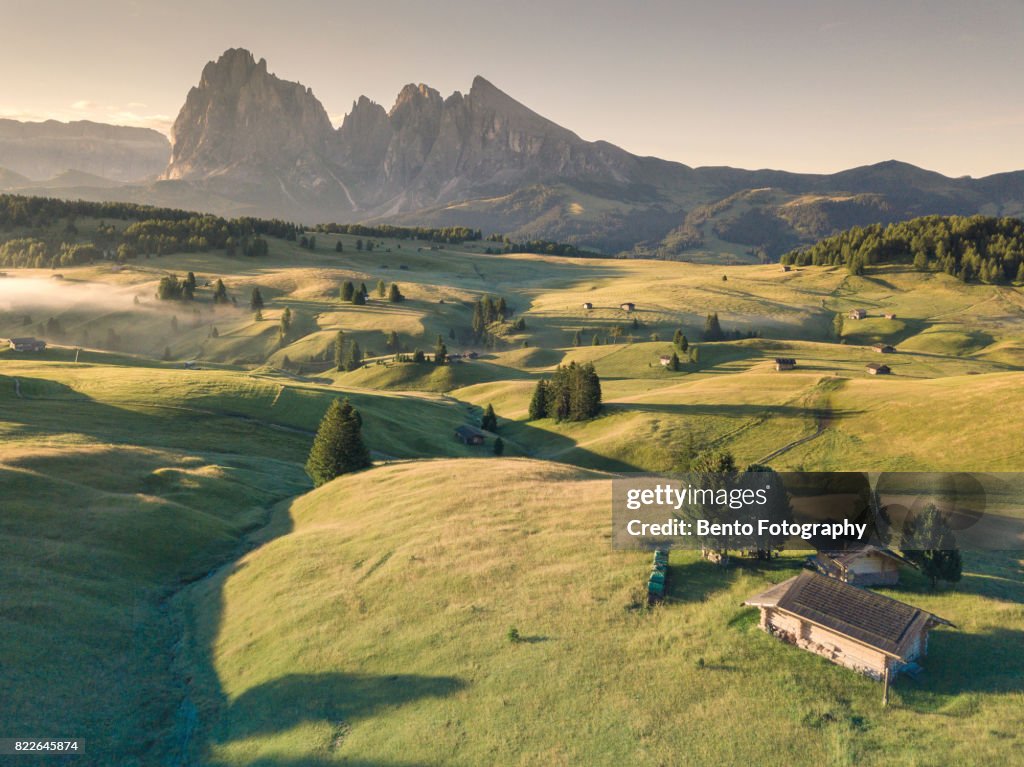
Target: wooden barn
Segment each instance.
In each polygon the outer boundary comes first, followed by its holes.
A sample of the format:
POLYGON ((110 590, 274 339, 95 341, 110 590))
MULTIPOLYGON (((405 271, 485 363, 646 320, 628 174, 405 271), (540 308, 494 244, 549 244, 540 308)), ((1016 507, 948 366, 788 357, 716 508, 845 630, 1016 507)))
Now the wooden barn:
POLYGON ((483 445, 486 437, 485 433, 476 427, 469 425, 461 425, 454 430, 455 437, 464 444, 469 445, 483 445))
POLYGON ((583 302, 581 307, 587 310, 592 310, 593 308, 593 303, 591 302, 583 302))
POLYGON ((43 351, 46 347, 46 341, 30 337, 22 337, 18 338, 9 338, 9 346, 11 350, 22 352, 26 351, 33 352, 43 351))
POLYGON ((620 304, 620 309, 621 309, 627 312, 633 312, 635 309, 635 304, 631 302, 624 302, 620 304))
POLYGON ((797 364, 795 358, 775 358, 775 369, 778 371, 791 370, 796 368, 797 364))
POLYGON ((887 364, 871 363, 866 366, 866 372, 872 375, 886 375, 891 374, 891 369, 887 364))
POLYGON ((851 549, 834 551, 819 551, 812 561, 816 570, 822 574, 853 585, 862 586, 894 585, 899 582, 901 565, 913 566, 910 562, 900 555, 888 549, 870 545, 866 545, 851 549))
POLYGON ((915 672, 920 668, 917 662, 927 654, 929 631, 937 625, 953 625, 947 621, 913 606, 810 571, 805 571, 749 599, 744 604, 760 608, 760 628, 783 641, 819 655, 837 664, 879 680, 893 677, 904 671, 915 672))
POLYGON ((875 344, 871 347, 875 352, 882 353, 895 353, 897 349, 893 346, 886 344, 878 343, 880 344, 875 344))
POLYGON ((867 310, 859 308, 850 311, 848 315, 849 319, 855 320, 859 320, 867 318, 867 310))
POLYGON ((658 358, 661 365, 666 367, 670 366, 671 362, 671 356, 667 355, 662 355, 658 358))

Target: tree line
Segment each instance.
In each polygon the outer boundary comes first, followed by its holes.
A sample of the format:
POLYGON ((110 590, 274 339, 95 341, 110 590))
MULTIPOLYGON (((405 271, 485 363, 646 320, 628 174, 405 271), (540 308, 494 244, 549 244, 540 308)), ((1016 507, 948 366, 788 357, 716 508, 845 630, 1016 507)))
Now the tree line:
POLYGON ((845 266, 851 274, 860 275, 871 265, 890 263, 911 263, 916 270, 945 272, 965 282, 978 281, 990 283, 1024 282, 1024 221, 1010 217, 997 218, 978 215, 968 217, 932 215, 886 225, 876 224, 864 227, 855 227, 826 238, 813 245, 790 251, 781 258, 783 264, 802 266, 812 265, 845 266))
POLYGON ((345 224, 329 223, 316 225, 315 232, 331 234, 345 234, 361 237, 391 238, 405 240, 413 239, 438 243, 455 244, 483 239, 481 230, 458 226, 436 228, 426 227, 403 227, 388 225, 345 224))

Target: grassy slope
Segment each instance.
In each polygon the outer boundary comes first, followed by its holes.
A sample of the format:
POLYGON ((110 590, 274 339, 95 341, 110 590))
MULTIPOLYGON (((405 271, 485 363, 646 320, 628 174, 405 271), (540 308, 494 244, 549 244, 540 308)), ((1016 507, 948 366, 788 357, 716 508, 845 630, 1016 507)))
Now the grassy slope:
POLYGON ((337 481, 295 501, 283 526, 292 529, 200 585, 191 596, 189 647, 204 743, 212 764, 737 764, 759 761, 797 765, 991 763, 1019 755, 1014 735, 1024 723, 1024 668, 1017 650, 1024 634, 1020 559, 995 555, 968 557, 960 591, 932 595, 912 576, 910 590, 897 596, 951 619, 959 628, 934 633, 925 682, 898 684, 892 709, 879 709, 880 685, 772 640, 757 629, 755 611, 738 606, 745 597, 792 574, 800 559, 787 557, 765 569, 740 567, 724 572, 687 554, 673 554, 673 599, 653 613, 633 608, 647 568, 647 555, 610 551, 606 517, 609 479, 605 475, 536 461, 492 460, 398 464, 337 481), (516 626, 527 641, 511 645, 505 635, 509 626, 516 626))

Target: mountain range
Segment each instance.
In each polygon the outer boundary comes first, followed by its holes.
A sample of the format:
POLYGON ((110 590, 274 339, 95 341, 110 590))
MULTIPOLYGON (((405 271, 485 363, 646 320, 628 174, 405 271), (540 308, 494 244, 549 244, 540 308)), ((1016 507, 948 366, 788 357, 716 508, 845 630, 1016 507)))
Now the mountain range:
POLYGON ((225 215, 262 215, 306 222, 383 222, 411 225, 464 225, 517 238, 559 240, 611 252, 733 260, 770 259, 789 248, 851 225, 896 220, 922 214, 1024 215, 1024 170, 981 178, 951 178, 894 160, 828 175, 687 165, 633 154, 604 141, 589 142, 527 108, 481 77, 475 77, 468 92, 445 96, 425 85, 405 85, 390 110, 361 96, 337 129, 310 88, 277 77, 245 49, 231 49, 206 65, 174 122, 170 144, 156 131, 83 123, 0 123, 0 187, 56 196, 128 200, 204 210, 225 215))

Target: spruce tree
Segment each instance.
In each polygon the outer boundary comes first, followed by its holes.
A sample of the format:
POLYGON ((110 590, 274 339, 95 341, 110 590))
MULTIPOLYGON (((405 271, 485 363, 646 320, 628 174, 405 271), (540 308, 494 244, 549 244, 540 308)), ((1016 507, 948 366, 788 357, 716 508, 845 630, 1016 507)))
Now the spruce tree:
POLYGON ((357 341, 353 340, 348 347, 344 366, 346 371, 352 371, 362 367, 362 351, 357 341))
POLYGON ((336 399, 332 402, 320 423, 306 465, 306 472, 318 487, 343 474, 366 468, 371 465, 370 456, 361 435, 361 418, 347 398, 343 403, 336 399))
POLYGON ((256 311, 261 310, 264 306, 264 301, 262 297, 260 289, 258 287, 254 287, 251 292, 250 305, 250 309, 256 311))
POLYGON ((338 330, 334 342, 334 356, 335 366, 338 371, 344 370, 345 357, 344 356, 344 343, 345 339, 343 330, 338 330))
POLYGON ((335 247, 335 251, 339 253, 343 252, 344 250, 343 242, 339 239, 336 243, 335 247))
POLYGON ((707 314, 705 325, 704 336, 704 341, 720 341, 725 337, 721 327, 717 313, 707 314))
POLYGON ((388 295, 388 301, 394 303, 404 301, 404 297, 400 290, 399 286, 395 283, 392 283, 389 288, 388 295))
POLYGON ((285 307, 280 318, 280 336, 282 340, 287 338, 291 329, 292 314, 289 307, 285 307))
POLYGON ((345 281, 342 285, 340 291, 340 297, 342 301, 352 302, 355 291, 354 284, 350 281, 345 281))
POLYGON ((380 298, 385 298, 387 291, 387 287, 384 281, 381 278, 376 285, 376 292, 380 298))
POLYGON ((538 420, 547 417, 547 403, 548 399, 547 384, 544 379, 540 379, 537 383, 529 405, 529 411, 528 416, 529 420, 538 420))
POLYGON ((678 372, 680 368, 680 361, 678 356, 674 351, 670 358, 669 367, 671 371, 678 372))
POLYGON ((214 303, 221 304, 229 303, 230 299, 228 297, 225 285, 219 277, 215 284, 213 299, 214 303))
POLYGON ((962 575, 962 561, 953 532, 943 515, 934 504, 930 504, 923 512, 910 518, 905 524, 901 535, 900 548, 908 559, 919 567, 921 571, 929 579, 933 590, 940 579, 952 583, 959 581, 962 575))
POLYGON ((493 449, 494 455, 498 456, 502 456, 504 452, 504 443, 501 437, 497 437, 493 444, 493 449))
POLYGON ((441 335, 438 335, 435 346, 434 355, 434 361, 436 365, 443 365, 446 363, 447 353, 447 348, 441 335))
POLYGON ((489 403, 486 408, 481 420, 481 429, 492 432, 497 431, 497 418, 494 410, 492 404, 489 403))
POLYGON ((572 341, 574 347, 578 347, 582 345, 582 335, 580 330, 577 330, 574 334, 573 339, 573 343, 572 341))

